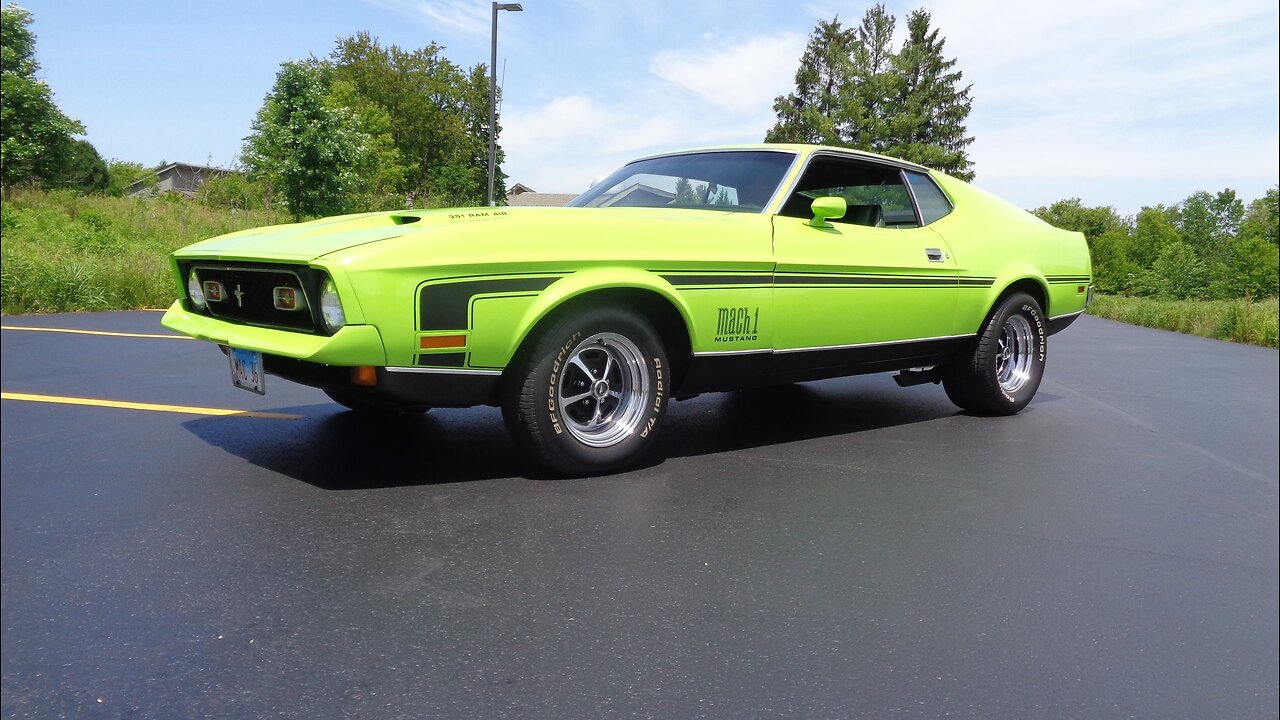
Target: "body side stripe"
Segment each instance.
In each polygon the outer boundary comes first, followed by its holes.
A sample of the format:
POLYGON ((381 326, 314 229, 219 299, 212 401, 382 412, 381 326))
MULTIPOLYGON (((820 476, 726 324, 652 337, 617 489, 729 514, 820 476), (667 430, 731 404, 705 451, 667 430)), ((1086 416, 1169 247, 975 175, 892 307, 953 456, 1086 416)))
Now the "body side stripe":
POLYGON ((419 295, 419 331, 431 331, 464 330, 469 328, 469 309, 471 300, 475 295, 515 292, 540 292, 564 275, 547 276, 519 276, 473 280, 463 280, 427 285, 421 288, 419 295))

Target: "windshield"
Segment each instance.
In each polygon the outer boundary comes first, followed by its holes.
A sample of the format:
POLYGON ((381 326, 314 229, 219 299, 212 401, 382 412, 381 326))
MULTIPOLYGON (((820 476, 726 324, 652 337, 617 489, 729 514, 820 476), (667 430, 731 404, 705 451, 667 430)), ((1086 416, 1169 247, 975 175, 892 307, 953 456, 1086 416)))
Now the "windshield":
POLYGON ((793 153, 778 151, 731 151, 694 153, 646 159, 628 164, 571 202, 571 207, 659 207, 701 209, 721 211, 760 212, 768 203, 795 158, 793 153))

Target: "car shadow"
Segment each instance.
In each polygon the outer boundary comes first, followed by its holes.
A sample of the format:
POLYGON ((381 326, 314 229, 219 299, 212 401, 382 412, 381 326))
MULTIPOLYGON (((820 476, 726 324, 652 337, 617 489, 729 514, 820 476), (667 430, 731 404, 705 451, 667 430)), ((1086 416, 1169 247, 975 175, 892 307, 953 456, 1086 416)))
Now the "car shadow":
MULTIPOLYGON (((275 410, 303 416, 295 421, 259 420, 231 417, 205 417, 184 422, 184 427, 205 442, 263 468, 327 490, 370 489, 509 478, 552 479, 519 454, 509 438, 499 412, 493 408, 445 409, 418 416, 379 418, 349 412, 336 405, 319 404, 275 410)), ((674 458, 703 456, 939 420, 960 414, 938 387, 898 389, 887 376, 868 376, 707 395, 673 403, 665 419, 661 444, 635 470, 657 467, 674 458)))
POLYGON ((678 404, 664 420, 664 445, 656 455, 667 458, 696 456, 738 451, 831 436, 852 434, 905 425, 929 422, 961 414, 939 389, 914 388, 905 390, 897 387, 888 376, 870 376, 794 384, 706 396, 678 404))
POLYGON ((263 420, 233 417, 205 417, 185 422, 184 427, 203 441, 258 466, 327 490, 353 490, 450 483, 520 476, 526 468, 507 435, 499 413, 493 409, 439 410, 423 415, 380 417, 347 411, 334 403, 276 409, 272 411, 302 415, 295 421, 263 420))

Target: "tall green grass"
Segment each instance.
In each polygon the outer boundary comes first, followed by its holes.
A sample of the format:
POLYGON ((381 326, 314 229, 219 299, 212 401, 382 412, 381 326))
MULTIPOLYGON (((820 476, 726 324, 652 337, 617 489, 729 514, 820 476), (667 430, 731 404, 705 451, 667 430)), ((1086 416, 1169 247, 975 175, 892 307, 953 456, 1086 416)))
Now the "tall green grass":
POLYGON ((0 309, 5 314, 168 307, 176 295, 168 264, 168 254, 178 248, 201 239, 272 222, 265 212, 211 208, 172 195, 152 200, 77 195, 69 192, 18 191, 0 207, 0 309))
POLYGON ((1168 300, 1147 298, 1100 295, 1096 297, 1089 311, 1093 315, 1131 324, 1180 332, 1205 337, 1277 348, 1280 319, 1280 302, 1274 297, 1256 301, 1245 299, 1208 301, 1202 300, 1168 300))

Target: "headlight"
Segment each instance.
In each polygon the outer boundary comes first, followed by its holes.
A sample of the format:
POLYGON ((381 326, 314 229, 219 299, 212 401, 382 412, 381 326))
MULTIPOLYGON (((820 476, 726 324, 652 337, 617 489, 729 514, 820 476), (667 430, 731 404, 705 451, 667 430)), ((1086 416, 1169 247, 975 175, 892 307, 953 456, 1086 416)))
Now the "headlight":
POLYGON ((321 292, 320 305, 321 314, 327 330, 331 333, 335 332, 345 324, 345 318, 334 283, 331 279, 326 279, 321 292))
POLYGON ((194 307, 198 310, 203 310, 206 305, 206 301, 201 284, 194 269, 189 273, 187 287, 189 297, 194 307))

